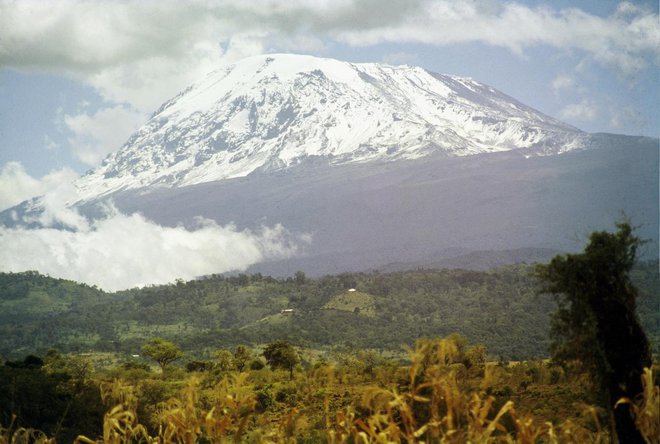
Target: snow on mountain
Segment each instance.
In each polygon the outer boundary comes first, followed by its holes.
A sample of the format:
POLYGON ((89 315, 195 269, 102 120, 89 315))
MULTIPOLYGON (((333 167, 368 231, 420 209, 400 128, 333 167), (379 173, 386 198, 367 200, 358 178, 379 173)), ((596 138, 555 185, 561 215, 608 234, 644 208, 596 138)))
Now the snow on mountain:
POLYGON ((213 72, 163 105, 140 130, 134 133, 120 150, 108 156, 101 166, 79 179, 76 185, 84 198, 96 197, 116 191, 151 186, 177 187, 242 176, 261 170, 280 169, 319 158, 332 164, 419 158, 427 155, 456 156, 521 149, 544 154, 558 153, 585 146, 586 133, 542 114, 492 88, 469 79, 432 73, 418 67, 385 65, 372 63, 356 64, 308 56, 278 54, 252 57, 213 72))

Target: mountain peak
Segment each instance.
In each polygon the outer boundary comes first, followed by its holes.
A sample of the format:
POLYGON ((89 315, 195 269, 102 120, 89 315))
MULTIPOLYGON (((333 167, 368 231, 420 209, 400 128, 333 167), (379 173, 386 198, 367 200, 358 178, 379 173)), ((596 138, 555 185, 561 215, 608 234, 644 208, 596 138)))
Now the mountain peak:
POLYGON ((518 149, 550 154, 584 146, 583 133, 518 102, 493 88, 470 79, 433 73, 418 67, 396 66, 374 63, 351 63, 303 55, 269 54, 251 57, 214 71, 163 105, 127 142, 120 150, 108 156, 102 165, 79 180, 77 185, 85 197, 90 197, 125 189, 153 186, 181 186, 243 176, 259 170, 288 168, 314 157, 332 164, 421 158, 428 155, 457 156, 518 149))

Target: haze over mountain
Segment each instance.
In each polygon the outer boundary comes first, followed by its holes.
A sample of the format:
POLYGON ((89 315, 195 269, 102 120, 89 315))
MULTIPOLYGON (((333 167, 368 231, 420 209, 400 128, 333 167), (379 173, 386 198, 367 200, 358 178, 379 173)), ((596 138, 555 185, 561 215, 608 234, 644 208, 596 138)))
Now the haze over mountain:
MULTIPOLYGON (((78 195, 68 203, 88 217, 105 217, 99 204, 110 202, 122 213, 138 213, 169 229, 195 228, 201 218, 240 231, 263 232, 264 227, 276 227, 285 239, 264 237, 252 240, 251 248, 259 252, 228 267, 234 252, 228 250, 221 271, 246 269, 280 275, 302 270, 314 275, 395 265, 397 269, 437 264, 484 265, 473 252, 482 252, 497 264, 503 262, 491 251, 503 251, 507 261, 538 259, 540 253, 579 249, 590 230, 610 228, 623 211, 640 227, 639 236, 653 240, 645 255, 657 258, 658 220, 658 139, 586 133, 543 114, 494 89, 469 79, 432 73, 416 67, 349 63, 306 56, 277 54, 249 58, 215 72, 164 104, 120 149, 75 183, 78 195), (461 256, 461 261, 444 260, 461 256)), ((0 214, 0 220, 8 225, 37 220, 47 202, 37 199, 0 214)), ((214 256, 198 274, 213 270, 214 256)))

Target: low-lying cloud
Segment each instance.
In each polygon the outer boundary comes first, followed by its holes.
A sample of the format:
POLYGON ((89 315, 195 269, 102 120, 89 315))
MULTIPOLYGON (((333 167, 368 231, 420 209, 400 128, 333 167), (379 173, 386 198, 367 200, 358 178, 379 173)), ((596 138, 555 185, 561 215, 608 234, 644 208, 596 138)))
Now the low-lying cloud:
POLYGON ((18 204, 23 201, 45 193, 71 181, 78 177, 78 174, 69 168, 64 168, 51 171, 50 173, 41 178, 37 178, 33 177, 27 173, 22 163, 15 161, 7 163, 0 168, 0 211, 18 204))
POLYGON ((111 206, 105 208, 106 216, 97 220, 88 220, 73 209, 64 207, 59 200, 58 205, 44 204, 51 207, 33 222, 46 223, 42 228, 12 227, 0 227, 0 271, 15 272, 34 270, 56 277, 79 281, 111 291, 153 284, 167 283, 179 279, 191 279, 201 275, 243 270, 253 264, 266 260, 285 258, 299 253, 310 238, 305 235, 294 235, 280 225, 262 228, 257 231, 239 230, 233 225, 221 226, 211 220, 199 218, 192 228, 162 226, 137 213, 129 215, 121 213, 111 206))

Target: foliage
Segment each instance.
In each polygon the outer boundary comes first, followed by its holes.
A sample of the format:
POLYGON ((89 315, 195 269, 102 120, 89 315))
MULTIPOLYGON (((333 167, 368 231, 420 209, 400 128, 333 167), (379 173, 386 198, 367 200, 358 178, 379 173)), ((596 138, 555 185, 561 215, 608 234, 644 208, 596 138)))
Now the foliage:
POLYGON ((218 370, 223 371, 227 371, 231 370, 234 366, 232 353, 227 350, 219 350, 214 353, 215 361, 215 365, 218 370))
POLYGON ((289 370, 291 379, 293 376, 293 370, 300 360, 298 355, 292 346, 285 341, 275 341, 267 346, 263 352, 263 356, 264 356, 268 365, 273 369, 282 369, 289 370))
MULTIPOLYGON (((18 358, 30 353, 43 353, 53 346, 67 352, 97 351, 139 355, 141 346, 151 338, 160 337, 178 344, 195 358, 202 358, 207 350, 265 343, 280 339, 305 346, 399 350, 401 343, 412 343, 417 337, 458 332, 475 342, 484 344, 491 355, 498 358, 516 360, 547 356, 550 344, 548 315, 557 308, 551 295, 538 296, 538 282, 530 274, 531 266, 511 266, 489 271, 451 270, 422 270, 388 273, 348 273, 301 281, 293 278, 279 279, 261 275, 213 276, 174 285, 162 285, 105 294, 92 288, 39 275, 0 274, 10 288, 12 282, 23 285, 29 295, 7 300, 0 296, 0 355, 18 358), (322 307, 346 298, 345 311, 322 307), (366 295, 364 299, 350 299, 349 288, 356 288, 357 295, 366 295), (293 315, 281 316, 280 310, 293 307, 293 315), (4 316, 7 303, 13 307, 10 316, 4 316), (32 308, 41 304, 48 309, 41 312, 32 308)), ((656 348, 660 341, 660 291, 659 265, 657 261, 639 264, 631 275, 640 291, 638 309, 642 323, 656 348)))
POLYGON ((163 340, 162 338, 153 338, 141 348, 144 355, 151 358, 158 363, 162 370, 169 364, 183 357, 183 353, 178 346, 171 342, 163 340))
POLYGON ((630 279, 630 273, 635 262, 637 249, 642 242, 633 234, 629 222, 619 222, 615 233, 593 232, 583 253, 555 257, 549 264, 538 268, 538 274, 547 284, 546 291, 558 295, 559 308, 553 319, 553 355, 561 360, 574 359, 584 363, 596 379, 602 392, 608 395, 610 405, 614 406, 614 416, 619 439, 623 442, 644 442, 635 427, 629 404, 617 402, 622 398, 635 399, 643 390, 641 379, 644 367, 651 366, 651 357, 646 336, 637 318, 636 309, 637 291, 630 279))
POLYGON ((31 355, 20 361, 9 361, 0 366, 0 424, 9 424, 8 428, 4 430, 6 442, 21 442, 19 436, 29 437, 37 442, 48 442, 44 437, 32 429, 36 426, 47 435, 66 442, 71 442, 78 433, 88 433, 100 427, 103 409, 96 385, 90 379, 91 370, 87 363, 77 358, 63 356, 53 351, 43 359, 31 355), (8 434, 13 436, 14 441, 7 438, 8 434))
POLYGON ((233 354, 232 362, 235 368, 239 372, 243 372, 245 369, 248 362, 253 358, 249 352, 246 347, 242 345, 238 345, 235 350, 233 354))
POLYGON ((192 360, 187 363, 185 367, 187 372, 201 372, 209 370, 214 367, 212 363, 208 361, 192 360))
POLYGON ((55 438, 49 438, 47 434, 41 431, 30 428, 20 427, 15 427, 13 422, 6 428, 2 427, 0 422, 0 444, 28 443, 39 444, 55 444, 56 442, 55 438))

